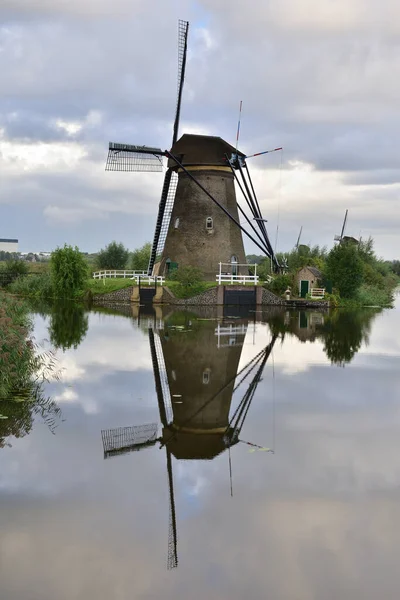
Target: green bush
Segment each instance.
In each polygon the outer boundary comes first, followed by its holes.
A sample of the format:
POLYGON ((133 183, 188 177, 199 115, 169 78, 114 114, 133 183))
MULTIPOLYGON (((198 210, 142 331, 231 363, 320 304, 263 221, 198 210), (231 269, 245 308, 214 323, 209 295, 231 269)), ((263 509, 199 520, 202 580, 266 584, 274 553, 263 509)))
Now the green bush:
POLYGON ((339 243, 330 252, 327 258, 325 270, 324 274, 326 279, 331 281, 333 286, 338 288, 342 298, 353 298, 355 295, 363 280, 363 263, 359 255, 357 247, 349 243, 339 243))
POLYGON ((182 285, 186 287, 190 287, 199 283, 203 281, 203 276, 201 270, 196 267, 188 266, 183 267, 179 268, 172 272, 169 277, 170 280, 179 282, 182 285))
POLYGON ((151 250, 151 243, 149 242, 144 244, 141 248, 135 249, 131 254, 130 261, 129 259, 130 268, 135 271, 146 271, 148 267, 150 258, 151 250))
POLYGON ((355 298, 361 306, 391 306, 393 302, 393 293, 389 290, 383 289, 369 285, 363 284, 358 290, 355 298))
POLYGON ((60 298, 72 298, 84 290, 87 277, 88 267, 84 257, 77 247, 74 248, 65 244, 63 248, 58 248, 52 252, 50 261, 52 282, 56 296, 60 298))
POLYGON ((128 261, 129 253, 128 249, 121 243, 117 243, 116 241, 113 241, 104 248, 100 250, 96 258, 96 264, 99 269, 109 269, 124 270, 128 261))
POLYGON ((48 273, 43 273, 43 274, 23 276, 18 278, 8 286, 8 291, 14 294, 27 297, 46 298, 50 298, 54 296, 54 291, 50 274, 48 273))
POLYGON ((280 274, 282 275, 277 275, 272 279, 273 280, 265 285, 269 290, 278 295, 283 295, 289 286, 292 290, 294 286, 293 283, 293 274, 280 274))

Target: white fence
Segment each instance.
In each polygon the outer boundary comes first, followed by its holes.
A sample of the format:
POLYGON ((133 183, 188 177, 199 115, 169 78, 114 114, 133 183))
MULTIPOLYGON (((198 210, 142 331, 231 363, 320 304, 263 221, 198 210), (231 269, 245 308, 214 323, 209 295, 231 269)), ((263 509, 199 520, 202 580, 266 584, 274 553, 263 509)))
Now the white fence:
POLYGON ((165 278, 158 276, 149 276, 146 271, 113 270, 106 270, 93 273, 93 278, 99 280, 104 280, 108 278, 121 278, 133 280, 137 284, 146 284, 152 284, 156 283, 159 285, 163 285, 165 282, 165 278))
POLYGON ((237 284, 239 283, 243 284, 250 283, 256 285, 260 279, 257 275, 257 264, 251 265, 247 264, 231 263, 219 263, 219 272, 216 276, 216 280, 219 284, 224 283, 237 284), (243 275, 239 274, 239 267, 246 267, 244 268, 253 267, 254 269, 254 275, 243 275), (224 272, 222 267, 228 267, 231 272, 224 272))
POLYGON ((93 273, 93 279, 116 278, 135 278, 138 276, 147 276, 147 271, 120 270, 103 270, 93 273))
POLYGON ((320 298, 324 298, 325 294, 325 288, 311 288, 310 294, 311 298, 315 298, 313 299, 320 298))

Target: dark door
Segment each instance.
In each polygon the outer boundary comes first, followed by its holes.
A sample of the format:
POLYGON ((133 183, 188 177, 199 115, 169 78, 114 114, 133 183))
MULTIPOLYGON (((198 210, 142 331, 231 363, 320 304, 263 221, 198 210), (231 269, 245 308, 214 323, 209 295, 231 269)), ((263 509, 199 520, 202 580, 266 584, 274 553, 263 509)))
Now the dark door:
POLYGON ((242 290, 230 290, 226 285, 224 288, 224 304, 231 305, 243 305, 247 306, 256 304, 256 289, 242 290))
POLYGON ((152 304, 153 298, 156 292, 156 291, 155 287, 140 287, 140 303, 143 304, 152 304))
POLYGON ((300 285, 300 296, 303 298, 305 298, 309 291, 309 281, 305 280, 301 280, 300 285))

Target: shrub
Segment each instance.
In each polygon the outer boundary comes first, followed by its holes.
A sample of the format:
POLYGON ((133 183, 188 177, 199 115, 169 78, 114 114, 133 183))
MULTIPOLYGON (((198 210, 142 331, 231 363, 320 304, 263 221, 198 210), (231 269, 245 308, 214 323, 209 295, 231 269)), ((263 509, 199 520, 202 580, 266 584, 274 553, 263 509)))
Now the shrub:
POLYGON ((392 305, 393 301, 393 295, 391 291, 372 286, 371 285, 363 284, 357 292, 356 296, 356 300, 363 306, 388 306, 392 305))
POLYGON ((143 271, 147 270, 150 258, 151 250, 151 243, 147 242, 142 247, 135 250, 131 253, 130 261, 130 268, 135 271, 143 271))
POLYGON ((54 296, 54 291, 50 274, 46 273, 42 273, 44 274, 32 275, 18 278, 8 286, 8 291, 14 294, 29 297, 46 298, 50 298, 54 296))
POLYGON ((203 280, 203 276, 201 270, 196 267, 189 266, 185 266, 180 268, 173 271, 169 277, 170 280, 179 282, 182 285, 186 287, 190 287, 199 283, 203 280))
POLYGON ((96 261, 97 267, 100 269, 109 269, 124 270, 128 261, 129 253, 128 249, 121 243, 117 243, 116 241, 113 241, 104 248, 100 250, 97 256, 96 261))
POLYGON ((290 274, 280 274, 282 275, 277 275, 264 287, 266 287, 273 292, 278 295, 283 295, 286 290, 289 286, 293 290, 293 276, 290 274))
POLYGON ((87 276, 88 267, 84 257, 77 247, 74 248, 65 244, 63 248, 57 248, 51 255, 51 276, 55 294, 59 297, 66 298, 70 298, 76 295, 84 289, 87 276))
POLYGON ((351 244, 347 243, 340 243, 331 250, 327 258, 325 272, 324 274, 326 279, 331 281, 334 287, 338 287, 341 298, 350 298, 354 297, 363 280, 363 263, 359 256, 357 248, 351 244))

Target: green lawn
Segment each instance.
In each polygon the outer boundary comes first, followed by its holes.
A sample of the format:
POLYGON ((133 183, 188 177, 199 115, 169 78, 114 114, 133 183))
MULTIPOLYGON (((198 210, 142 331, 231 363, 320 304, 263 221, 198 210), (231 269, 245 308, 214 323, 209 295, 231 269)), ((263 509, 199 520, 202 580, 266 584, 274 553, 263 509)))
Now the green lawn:
POLYGON ((125 288, 135 285, 135 282, 129 279, 120 278, 110 279, 112 278, 100 280, 96 279, 89 279, 87 282, 87 288, 95 295, 103 294, 125 288))

